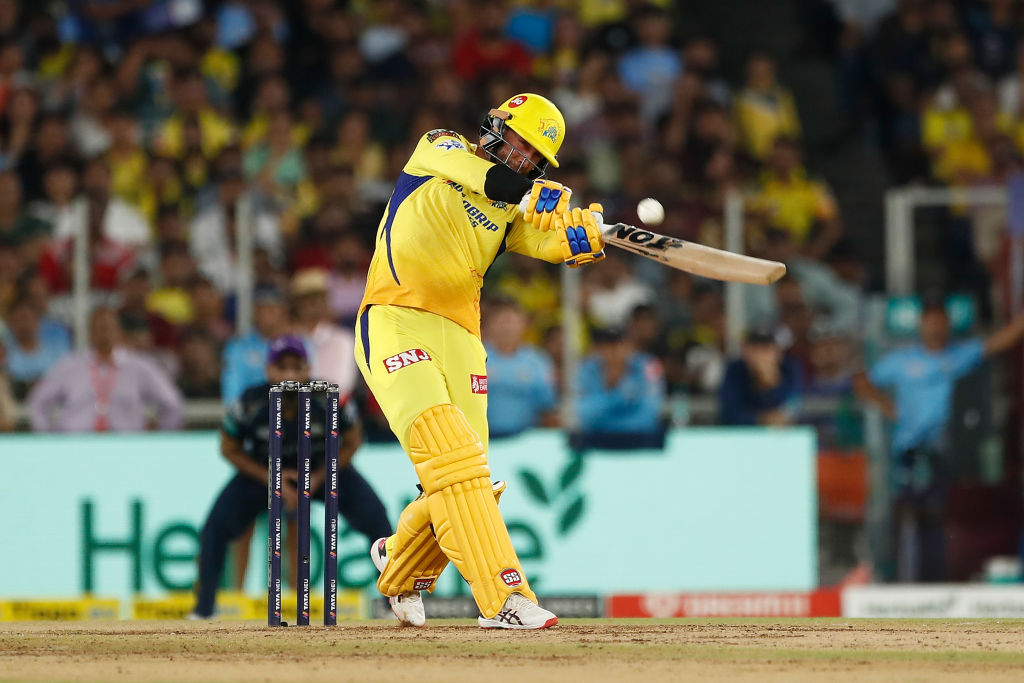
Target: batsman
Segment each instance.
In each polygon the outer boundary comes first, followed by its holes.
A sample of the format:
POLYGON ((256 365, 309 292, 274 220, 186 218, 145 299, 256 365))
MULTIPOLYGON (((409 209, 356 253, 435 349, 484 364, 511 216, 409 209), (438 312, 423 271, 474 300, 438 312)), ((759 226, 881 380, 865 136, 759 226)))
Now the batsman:
POLYGON ((377 232, 375 250, 356 327, 356 362, 417 473, 422 494, 402 511, 396 534, 373 543, 370 554, 381 573, 378 586, 402 624, 420 626, 425 622, 421 591, 431 591, 450 560, 468 583, 481 614, 477 622, 482 628, 537 629, 556 625, 558 617, 537 605, 497 505, 504 483, 491 481, 488 463, 487 386, 486 356, 480 337, 480 293, 484 276, 497 256, 506 250, 577 268, 604 258, 599 205, 570 209, 570 189, 545 178, 548 167, 559 167, 556 155, 566 134, 564 120, 556 105, 538 94, 518 94, 485 115, 476 144, 457 132, 438 128, 423 135, 400 175, 377 232))

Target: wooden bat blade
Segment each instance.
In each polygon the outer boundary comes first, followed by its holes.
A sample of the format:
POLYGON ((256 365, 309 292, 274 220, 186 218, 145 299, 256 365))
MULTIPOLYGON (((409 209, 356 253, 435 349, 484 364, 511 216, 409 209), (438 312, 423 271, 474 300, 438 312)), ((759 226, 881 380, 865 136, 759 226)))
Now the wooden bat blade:
POLYGON ((743 255, 657 234, 644 229, 619 223, 605 228, 603 235, 606 243, 647 258, 661 262, 668 266, 706 278, 760 285, 769 285, 781 279, 786 274, 786 266, 782 263, 743 255))

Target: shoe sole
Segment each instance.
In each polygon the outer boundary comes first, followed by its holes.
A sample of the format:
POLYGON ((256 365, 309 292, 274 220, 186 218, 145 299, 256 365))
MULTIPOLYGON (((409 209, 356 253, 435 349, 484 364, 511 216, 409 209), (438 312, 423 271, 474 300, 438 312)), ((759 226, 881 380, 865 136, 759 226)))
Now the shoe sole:
POLYGON ((382 542, 386 542, 386 537, 382 537, 372 543, 369 552, 372 562, 379 573, 383 573, 386 564, 381 564, 378 551, 377 549, 382 542))
POLYGON ((485 630, 538 630, 551 627, 558 623, 558 617, 553 617, 542 624, 543 625, 535 626, 503 624, 493 623, 482 619, 478 620, 479 627, 485 630))

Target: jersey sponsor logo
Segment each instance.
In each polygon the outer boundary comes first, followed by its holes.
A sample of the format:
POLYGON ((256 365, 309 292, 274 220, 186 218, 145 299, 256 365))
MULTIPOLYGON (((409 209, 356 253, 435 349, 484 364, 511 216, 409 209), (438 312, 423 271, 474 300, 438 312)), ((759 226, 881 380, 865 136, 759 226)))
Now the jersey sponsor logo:
POLYGON ((482 210, 475 206, 466 199, 463 199, 463 205, 470 223, 474 227, 482 227, 489 231, 496 232, 499 230, 499 226, 488 218, 482 210))
POLYGON ((457 139, 446 139, 434 144, 434 147, 445 151, 458 150, 467 150, 466 146, 462 142, 457 139))
POLYGON ((542 136, 551 140, 552 142, 557 143, 559 132, 557 124, 553 119, 542 118, 539 120, 538 131, 542 136))
MULTIPOLYGON (((500 226, 489 219, 484 212, 469 201, 466 194, 464 186, 451 180, 445 180, 444 183, 460 193, 462 197, 462 202, 472 227, 482 227, 487 230, 492 232, 496 232, 500 230, 500 226)), ((487 200, 488 204, 497 209, 506 210, 510 207, 506 202, 487 200)))
POLYGON ((508 104, 509 108, 516 108, 520 106, 525 103, 529 98, 525 95, 520 95, 510 100, 508 104))
POLYGON ((433 585, 435 578, 416 578, 413 583, 413 589, 418 591, 427 590, 433 585))
POLYGON ((431 360, 431 358, 423 349, 411 349, 384 359, 383 362, 389 374, 413 364, 426 360, 431 360))
POLYGON ((499 576, 508 587, 515 587, 522 584, 522 578, 520 573, 517 569, 509 568, 500 572, 499 576))
POLYGON ((436 140, 442 137, 450 137, 458 139, 461 136, 457 132, 447 129, 436 129, 428 132, 426 135, 428 142, 432 143, 436 140))
POLYGON ((488 383, 487 375, 482 375, 470 374, 471 382, 471 387, 472 393, 479 394, 486 394, 488 393, 487 389, 488 383))

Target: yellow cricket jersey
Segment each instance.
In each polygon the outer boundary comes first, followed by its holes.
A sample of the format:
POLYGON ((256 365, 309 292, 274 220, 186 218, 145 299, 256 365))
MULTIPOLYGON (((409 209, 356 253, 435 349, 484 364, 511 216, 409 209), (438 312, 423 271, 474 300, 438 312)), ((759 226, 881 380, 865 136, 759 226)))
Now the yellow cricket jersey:
POLYGON ((499 254, 507 250, 556 263, 563 262, 558 236, 552 231, 541 232, 524 220, 516 205, 489 199, 484 194, 485 176, 494 164, 473 154, 477 147, 453 130, 433 130, 423 136, 400 175, 378 229, 375 250, 360 311, 371 305, 396 305, 424 310, 445 317, 480 337, 480 292, 485 273, 499 254))

